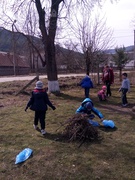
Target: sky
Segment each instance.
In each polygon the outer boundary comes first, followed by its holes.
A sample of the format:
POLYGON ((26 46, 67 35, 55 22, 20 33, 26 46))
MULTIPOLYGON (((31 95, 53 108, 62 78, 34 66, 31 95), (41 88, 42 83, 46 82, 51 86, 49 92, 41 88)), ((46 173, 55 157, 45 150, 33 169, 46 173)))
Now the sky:
POLYGON ((133 25, 133 19, 135 21, 135 0, 118 0, 117 4, 115 1, 112 5, 109 0, 106 0, 106 2, 102 9, 102 11, 107 19, 106 25, 112 29, 113 31, 113 36, 115 40, 116 44, 116 46, 122 46, 124 45, 126 47, 132 45, 134 45, 134 35, 135 23, 133 25))
POLYGON ((105 2, 100 10, 100 13, 105 16, 106 20, 107 20, 106 25, 108 27, 112 29, 113 30, 113 34, 114 42, 115 43, 114 48, 117 46, 122 46, 124 45, 126 47, 132 45, 134 45, 134 34, 135 24, 134 22, 134 26, 132 21, 134 20, 135 23, 135 1, 135 0, 117 0, 117 2, 114 1, 116 0, 113 0, 113 3, 109 2, 112 0, 102 0, 105 1, 105 2))

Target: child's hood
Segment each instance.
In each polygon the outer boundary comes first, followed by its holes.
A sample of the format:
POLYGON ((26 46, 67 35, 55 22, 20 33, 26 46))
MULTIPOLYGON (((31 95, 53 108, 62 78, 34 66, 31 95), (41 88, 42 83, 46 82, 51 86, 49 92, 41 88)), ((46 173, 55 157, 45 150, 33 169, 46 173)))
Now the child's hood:
POLYGON ((93 103, 91 99, 89 98, 85 98, 82 103, 81 106, 82 104, 82 106, 88 102, 91 102, 93 106, 93 103))

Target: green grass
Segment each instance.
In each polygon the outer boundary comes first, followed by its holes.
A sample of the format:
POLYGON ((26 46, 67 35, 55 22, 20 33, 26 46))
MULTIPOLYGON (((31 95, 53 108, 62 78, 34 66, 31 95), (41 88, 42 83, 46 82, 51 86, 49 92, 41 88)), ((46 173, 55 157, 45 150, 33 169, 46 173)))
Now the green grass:
MULTIPOLYGON (((66 80, 60 79, 61 93, 58 97, 52 94, 49 95, 50 100, 54 103, 57 109, 54 111, 49 108, 46 117, 46 131, 49 133, 44 137, 38 132, 33 129, 33 121, 34 113, 31 111, 25 112, 24 110, 29 97, 28 95, 22 94, 15 96, 15 93, 21 89, 27 82, 19 82, 1 83, 0 90, 0 105, 4 106, 0 108, 0 172, 0 179, 3 180, 26 180, 30 179, 39 180, 65 180, 69 179, 78 180, 84 180, 89 179, 93 180, 97 179, 106 180, 135 180, 135 115, 132 111, 132 108, 135 104, 135 86, 132 85, 130 94, 128 94, 128 99, 130 103, 129 107, 125 108, 121 107, 120 93, 117 92, 120 85, 112 85, 112 92, 113 96, 109 98, 107 102, 99 103, 97 96, 97 92, 101 86, 97 86, 90 91, 90 96, 94 103, 96 108, 98 108, 103 114, 106 119, 113 119, 117 127, 116 131, 104 129, 99 131, 102 140, 95 142, 86 142, 78 149, 79 143, 75 142, 70 143, 62 139, 60 135, 63 131, 63 127, 59 128, 63 122, 74 115, 76 109, 80 104, 83 99, 84 95, 83 89, 76 86, 78 79, 70 78, 64 79, 66 80), (15 158, 18 153, 29 146, 33 151, 33 156, 22 164, 15 165, 15 158)), ((26 90, 29 94, 35 85, 33 84, 26 90)), ((96 116, 95 120, 100 121, 96 116)))

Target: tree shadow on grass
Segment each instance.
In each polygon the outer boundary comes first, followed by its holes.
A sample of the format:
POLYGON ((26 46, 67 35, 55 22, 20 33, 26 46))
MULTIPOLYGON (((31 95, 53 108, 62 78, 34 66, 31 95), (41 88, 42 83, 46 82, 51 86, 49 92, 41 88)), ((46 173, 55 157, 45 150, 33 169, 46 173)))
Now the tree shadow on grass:
POLYGON ((67 140, 68 139, 65 139, 63 135, 61 134, 63 133, 52 133, 54 134, 50 133, 46 133, 43 137, 46 139, 48 139, 54 141, 65 142, 66 144, 67 140))
POLYGON ((79 149, 82 145, 86 145, 87 146, 93 144, 100 144, 103 138, 99 136, 99 138, 97 139, 90 139, 92 140, 87 139, 87 138, 83 140, 84 139, 80 140, 79 139, 72 141, 70 141, 70 139, 62 134, 63 133, 52 133, 54 134, 50 133, 46 133, 43 137, 42 135, 42 138, 47 139, 54 141, 65 143, 70 143, 75 144, 79 149))
POLYGON ((73 101, 71 100, 81 102, 86 98, 84 97, 85 98, 74 96, 72 96, 64 93, 60 93, 56 96, 58 96, 64 99, 70 100, 73 101))
POLYGON ((69 142, 67 141, 69 140, 65 138, 62 133, 48 133, 48 131, 45 135, 41 135, 41 133, 39 136, 45 139, 48 139, 53 141, 57 141, 65 143, 69 142))

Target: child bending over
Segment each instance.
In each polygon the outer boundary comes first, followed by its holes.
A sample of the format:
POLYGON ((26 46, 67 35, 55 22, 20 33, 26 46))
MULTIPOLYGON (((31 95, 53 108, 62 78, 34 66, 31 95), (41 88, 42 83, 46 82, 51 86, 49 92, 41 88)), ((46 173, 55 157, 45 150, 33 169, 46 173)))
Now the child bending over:
POLYGON ((102 86, 102 88, 98 93, 99 102, 100 101, 105 101, 106 99, 106 88, 107 90, 106 86, 102 86))

